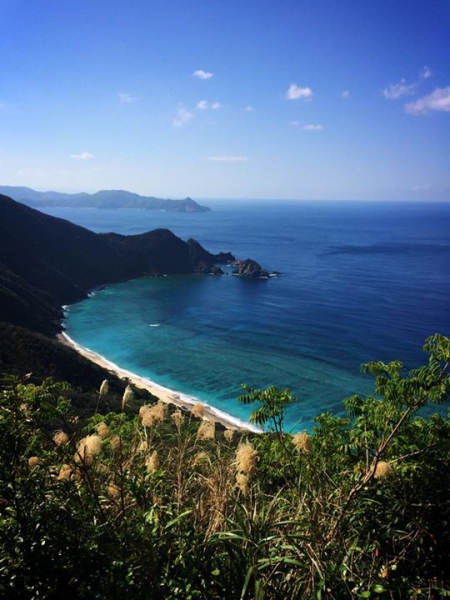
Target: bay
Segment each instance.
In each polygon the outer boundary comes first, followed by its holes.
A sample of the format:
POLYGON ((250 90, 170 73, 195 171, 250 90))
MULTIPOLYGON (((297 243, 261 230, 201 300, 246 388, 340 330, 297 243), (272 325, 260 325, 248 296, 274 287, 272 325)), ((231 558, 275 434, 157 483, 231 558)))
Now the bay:
POLYGON ((67 333, 80 344, 95 351, 128 370, 206 402, 241 419, 247 420, 251 409, 236 402, 242 382, 261 388, 271 385, 290 387, 297 400, 287 415, 287 427, 311 429, 313 416, 324 410, 341 413, 343 398, 354 393, 370 393, 374 382, 359 372, 359 365, 370 360, 403 360, 408 368, 419 366, 426 358, 421 349, 426 337, 435 333, 450 334, 448 299, 450 295, 450 206, 446 204, 335 202, 209 202, 212 212, 184 214, 136 210, 55 209, 45 211, 100 232, 113 231, 127 235, 166 226, 183 239, 193 237, 211 252, 230 251, 240 258, 252 257, 268 269, 282 272, 278 279, 250 281, 227 275, 221 277, 183 276, 136 280, 105 287, 87 300, 70 307, 66 321, 67 333))

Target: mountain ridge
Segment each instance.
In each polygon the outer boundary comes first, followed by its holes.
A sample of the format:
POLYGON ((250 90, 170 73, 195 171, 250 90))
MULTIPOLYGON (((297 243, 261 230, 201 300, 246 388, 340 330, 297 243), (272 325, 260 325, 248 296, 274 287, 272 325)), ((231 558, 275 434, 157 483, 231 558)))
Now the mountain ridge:
POLYGON ((171 212, 206 212, 211 210, 210 208, 199 204, 190 197, 181 200, 163 199, 152 196, 144 196, 124 190, 101 190, 92 194, 84 192, 76 193, 67 193, 51 191, 52 190, 41 192, 25 186, 0 186, 0 193, 34 208, 55 207, 68 207, 79 208, 86 207, 104 209, 130 208, 152 210, 161 210, 171 212))

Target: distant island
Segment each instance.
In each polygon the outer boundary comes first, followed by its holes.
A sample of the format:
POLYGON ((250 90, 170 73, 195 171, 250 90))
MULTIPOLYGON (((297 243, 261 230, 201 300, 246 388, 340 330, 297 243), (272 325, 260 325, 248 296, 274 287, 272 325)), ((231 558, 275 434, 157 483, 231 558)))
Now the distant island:
POLYGON ((212 210, 208 207, 200 205, 189 197, 180 200, 164 199, 148 196, 144 196, 124 190, 102 190, 92 194, 82 192, 73 194, 51 191, 40 192, 27 187, 19 186, 0 186, 0 193, 10 197, 19 202, 35 208, 52 207, 93 208, 106 209, 118 209, 127 208, 136 209, 159 210, 171 212, 206 212, 212 210))

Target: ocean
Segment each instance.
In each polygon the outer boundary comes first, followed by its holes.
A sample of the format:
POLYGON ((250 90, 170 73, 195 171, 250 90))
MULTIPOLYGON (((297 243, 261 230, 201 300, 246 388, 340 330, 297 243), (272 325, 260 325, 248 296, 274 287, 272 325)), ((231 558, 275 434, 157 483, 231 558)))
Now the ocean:
POLYGON ((134 234, 164 226, 185 240, 192 237, 213 253, 231 251, 238 259, 253 258, 267 269, 282 273, 275 279, 252 281, 226 275, 219 277, 193 275, 142 279, 106 286, 66 311, 66 333, 79 344, 94 351, 123 368, 183 394, 209 404, 245 422, 253 409, 237 402, 243 382, 259 389, 272 385, 290 388, 296 400, 286 414, 286 430, 312 429, 314 416, 324 411, 342 414, 342 399, 353 394, 370 394, 373 390, 373 378, 360 374, 360 364, 372 360, 402 360, 408 369, 422 365, 427 358, 421 349, 426 338, 437 332, 450 336, 450 204, 432 203, 360 202, 202 201, 213 208, 211 212, 182 214, 129 209, 113 210, 55 208, 44 211, 96 231, 134 234))

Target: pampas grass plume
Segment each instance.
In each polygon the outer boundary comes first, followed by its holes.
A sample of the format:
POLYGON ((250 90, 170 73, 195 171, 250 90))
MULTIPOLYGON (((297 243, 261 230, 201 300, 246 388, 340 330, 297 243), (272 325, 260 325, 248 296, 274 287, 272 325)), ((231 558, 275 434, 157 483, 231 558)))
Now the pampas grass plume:
POLYGON ((234 436, 234 431, 229 429, 226 429, 224 433, 224 438, 229 442, 231 442, 233 440, 234 436))
POLYGON ((391 475, 393 472, 392 466, 387 462, 383 461, 381 461, 377 464, 374 476, 375 479, 384 479, 391 475))
POLYGON ((103 442, 101 437, 95 434, 87 436, 79 441, 77 445, 77 453, 74 459, 78 462, 80 461, 80 457, 87 462, 91 462, 93 456, 99 454, 101 451, 103 442))
POLYGON ((144 440, 140 442, 138 446, 137 451, 141 453, 142 452, 146 452, 148 449, 148 442, 145 440, 144 440))
POLYGON ((122 411, 124 411, 126 406, 128 402, 132 397, 133 393, 132 389, 130 385, 127 385, 127 386, 124 391, 122 398, 122 411))
POLYGON ((312 444, 311 439, 307 432, 301 432, 292 437, 292 442, 299 453, 302 453, 308 455, 311 453, 312 448, 312 444))
POLYGON ((70 479, 72 472, 72 468, 71 466, 67 464, 63 464, 60 469, 59 473, 57 477, 57 480, 66 480, 70 479))
POLYGON ((120 449, 122 445, 122 441, 120 436, 116 434, 112 436, 111 435, 110 441, 109 439, 111 445, 114 450, 118 450, 120 449))
POLYGON ((54 433, 53 440, 56 445, 59 446, 63 445, 68 443, 69 439, 69 436, 64 431, 60 430, 59 430, 54 433))
POLYGON ((151 455, 147 457, 145 464, 148 472, 153 472, 158 470, 160 465, 159 460, 158 452, 155 450, 151 455))
POLYGON ((238 473, 236 476, 236 484, 239 489, 244 495, 248 495, 249 485, 249 479, 246 475, 242 473, 238 473))
POLYGON ((30 468, 33 469, 40 463, 40 459, 36 456, 33 456, 29 458, 28 463, 30 468))
POLYGON ((98 455, 101 451, 103 442, 101 436, 93 434, 86 437, 85 440, 87 451, 90 455, 98 455))
POLYGON ((254 474, 256 466, 256 462, 257 452, 249 442, 246 442, 239 445, 236 454, 236 471, 239 473, 243 473, 249 477, 250 477, 254 474))
POLYGON ((204 405, 200 403, 195 403, 192 408, 192 413, 195 417, 199 418, 203 418, 205 409, 204 405))
POLYGON ((105 439, 109 436, 110 430, 108 426, 105 422, 100 422, 96 427, 97 432, 99 436, 103 439, 105 439))
POLYGON ((181 410, 176 410, 171 416, 171 418, 175 424, 178 430, 180 430, 183 420, 183 416, 181 410))
POLYGON ((200 423, 197 434, 197 440, 213 440, 215 437, 215 423, 209 420, 205 420, 200 423))
POLYGON ((120 487, 113 483, 110 483, 108 486, 107 490, 108 494, 111 498, 116 498, 120 497, 120 487))
POLYGON ((102 383, 99 390, 99 395, 101 396, 107 394, 109 390, 109 383, 107 379, 105 379, 102 383))
POLYGON ((146 405, 141 406, 139 413, 143 426, 147 427, 151 427, 155 422, 160 422, 164 421, 166 410, 166 405, 161 401, 156 404, 152 406, 146 405))

